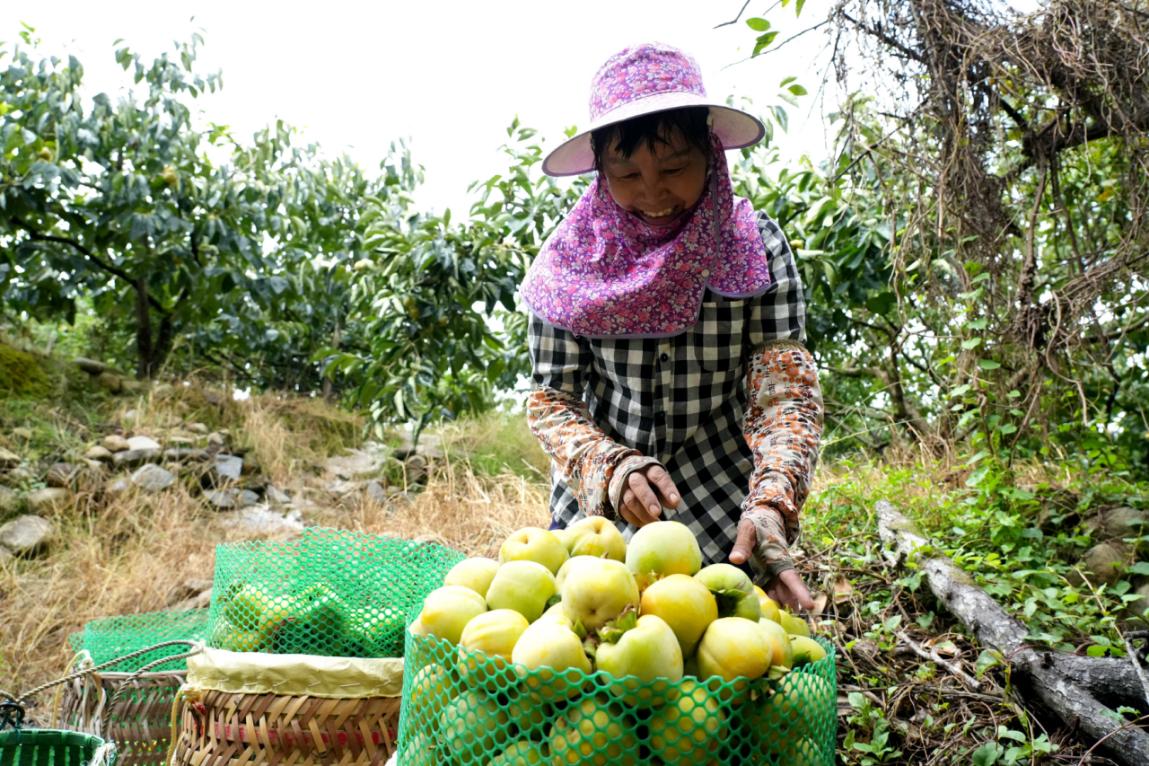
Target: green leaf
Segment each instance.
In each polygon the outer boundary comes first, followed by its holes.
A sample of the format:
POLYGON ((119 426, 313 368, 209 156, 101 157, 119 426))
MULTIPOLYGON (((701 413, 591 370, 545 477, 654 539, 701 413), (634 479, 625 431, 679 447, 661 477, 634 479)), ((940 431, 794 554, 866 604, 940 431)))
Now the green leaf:
POLYGON ((764 32, 771 28, 770 22, 766 19, 758 17, 753 17, 746 20, 746 24, 753 30, 757 32, 764 32))
POLYGON ((978 361, 978 366, 983 370, 989 371, 999 369, 1002 365, 998 362, 991 359, 982 359, 978 361))
POLYGON ((970 350, 976 348, 981 345, 983 339, 979 337, 975 337, 964 341, 961 344, 961 348, 964 350, 970 350))

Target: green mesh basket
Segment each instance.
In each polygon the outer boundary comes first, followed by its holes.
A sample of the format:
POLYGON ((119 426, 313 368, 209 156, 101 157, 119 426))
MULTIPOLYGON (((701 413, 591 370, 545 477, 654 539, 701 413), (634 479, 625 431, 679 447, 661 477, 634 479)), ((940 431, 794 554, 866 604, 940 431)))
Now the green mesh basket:
POLYGON ((819 638, 827 657, 792 670, 779 679, 723 681, 719 678, 640 682, 633 676, 620 679, 602 672, 530 670, 487 655, 463 650, 445 639, 408 633, 399 737, 400 766, 514 766, 534 764, 604 766, 833 766, 836 736, 836 671, 833 645, 819 638))
POLYGON ((112 766, 116 763, 115 747, 97 736, 64 730, 24 728, 0 732, 0 766, 112 766))
MULTIPOLYGON (((179 640, 206 640, 209 609, 194 609, 178 611, 161 611, 102 618, 88 622, 82 631, 73 634, 68 638, 74 652, 87 651, 94 665, 100 665, 168 641, 179 640)), ((163 657, 186 653, 188 647, 175 645, 163 647, 126 659, 103 670, 107 672, 131 673, 149 665, 152 672, 186 671, 186 657, 153 665, 163 657)))
POLYGON ((235 651, 363 657, 402 657, 405 626, 410 613, 418 610, 426 594, 440 585, 446 572, 465 556, 459 552, 437 544, 335 529, 311 528, 290 541, 258 541, 218 545, 216 551, 213 593, 209 619, 208 646, 235 651))

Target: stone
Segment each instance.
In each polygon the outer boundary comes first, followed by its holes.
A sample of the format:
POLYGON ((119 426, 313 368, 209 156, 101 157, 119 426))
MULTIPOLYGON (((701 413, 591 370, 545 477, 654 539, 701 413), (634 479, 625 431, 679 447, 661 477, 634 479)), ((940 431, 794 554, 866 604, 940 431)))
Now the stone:
POLYGON ((14 490, 8 487, 0 485, 0 517, 10 516, 18 512, 23 507, 23 500, 20 494, 14 490))
POLYGON ((238 528, 247 534, 254 534, 293 537, 304 529, 299 511, 292 511, 282 514, 272 510, 263 505, 257 505, 239 510, 223 519, 222 524, 227 527, 238 528))
POLYGON ((365 495, 370 502, 380 505, 386 504, 390 500, 390 495, 382 483, 376 480, 371 480, 366 484, 365 491, 365 495))
POLYGON ((162 491, 173 485, 177 479, 173 474, 160 466, 148 463, 138 468, 131 476, 131 482, 145 491, 153 493, 162 491))
POLYGON ((30 468, 24 464, 10 470, 7 474, 7 483, 13 486, 29 484, 35 482, 37 478, 30 468))
POLYGON ((387 457, 386 453, 381 450, 356 449, 350 450, 347 454, 330 458, 326 461, 325 468, 328 473, 332 474, 338 479, 350 480, 374 478, 378 476, 387 457))
POLYGON ((131 489, 132 485, 128 478, 124 477, 118 477, 105 485, 103 490, 105 495, 111 496, 115 496, 123 494, 127 492, 131 489))
POLYGON ((60 508, 70 500, 70 491, 60 488, 44 488, 27 493, 26 502, 29 510, 34 514, 49 513, 60 508))
POLYGON ((213 474, 216 481, 220 484, 230 482, 238 481, 243 473, 243 459, 236 456, 222 453, 215 456, 215 464, 213 468, 213 474))
POLYGON ((168 446, 173 447, 190 447, 194 445, 197 440, 193 437, 188 435, 176 433, 178 434, 169 434, 165 441, 168 446))
POLYGON ((152 462, 158 459, 161 454, 160 450, 158 449, 136 450, 130 450, 114 453, 113 458, 113 463, 116 468, 129 468, 152 462))
POLYGON ((270 503, 277 505, 285 505, 291 502, 291 497, 288 493, 274 485, 268 485, 265 490, 265 496, 270 503))
POLYGON ((429 475, 429 465, 428 460, 423 454, 415 454, 407 458, 404 462, 406 481, 408 485, 425 483, 429 475))
POLYGON ((21 426, 13 429, 11 433, 14 438, 23 441, 30 441, 34 435, 32 429, 21 426))
POLYGON ((206 500, 217 510, 229 510, 256 505, 259 501, 258 495, 249 489, 232 489, 214 490, 203 493, 206 500))
POLYGON ((1083 557, 1083 563, 1086 574, 1094 585, 1105 584, 1112 584, 1120 579, 1129 560, 1129 554, 1127 546, 1118 541, 1105 541, 1095 545, 1086 552, 1083 557))
POLYGON ((25 514, 0 526, 0 546, 17 556, 29 558, 34 557, 46 550, 54 535, 54 527, 50 521, 38 515, 32 514, 25 514))
POLYGON ((162 447, 157 441, 147 436, 140 435, 127 438, 128 450, 158 450, 162 447))
POLYGON ((163 451, 163 459, 167 461, 180 463, 191 462, 203 462, 208 460, 212 456, 206 450, 197 448, 183 447, 177 448, 168 448, 163 451))
POLYGON ((1133 508, 1124 506, 1105 510, 1101 513, 1097 533, 1101 539, 1120 539, 1142 535, 1149 519, 1149 515, 1133 508))
POLYGON ((202 435, 206 435, 210 433, 208 426, 201 422, 193 422, 186 425, 186 430, 193 434, 202 435))
POLYGON ((128 440, 124 437, 118 434, 110 434, 102 440, 101 445, 110 452, 115 453, 129 450, 128 440))
POLYGON ((111 393, 116 394, 123 392, 123 378, 109 371, 106 371, 99 374, 96 379, 97 384, 111 393))
POLYGON ((90 460, 111 462, 113 453, 105 447, 100 445, 92 445, 84 454, 84 458, 90 460))
POLYGON ((22 460, 20 456, 0 446, 0 470, 10 470, 21 464, 22 460))
POLYGON ((50 466, 45 476, 45 483, 50 487, 70 488, 74 487, 77 478, 81 470, 80 466, 71 463, 59 462, 50 466))
POLYGON ((226 437, 222 434, 218 432, 214 432, 208 435, 207 440, 209 446, 213 445, 217 447, 222 447, 226 446, 226 437))

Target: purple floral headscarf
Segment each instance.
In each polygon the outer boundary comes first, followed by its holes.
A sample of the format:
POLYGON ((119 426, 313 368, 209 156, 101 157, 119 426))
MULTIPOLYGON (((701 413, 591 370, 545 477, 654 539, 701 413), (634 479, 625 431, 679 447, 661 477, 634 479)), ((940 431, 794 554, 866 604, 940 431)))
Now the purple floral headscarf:
POLYGON ((706 289, 730 299, 763 294, 771 282, 767 258, 751 202, 734 196, 724 151, 713 135, 707 187, 694 210, 678 229, 665 232, 615 204, 602 177, 598 176, 544 245, 528 271, 520 292, 528 308, 545 322, 580 336, 595 338, 634 337, 668 337, 682 333, 697 321, 706 289))

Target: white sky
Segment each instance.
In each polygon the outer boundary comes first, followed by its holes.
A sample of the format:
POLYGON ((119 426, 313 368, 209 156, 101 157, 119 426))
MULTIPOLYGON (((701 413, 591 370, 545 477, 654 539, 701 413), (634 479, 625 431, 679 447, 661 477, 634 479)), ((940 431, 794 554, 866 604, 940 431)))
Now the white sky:
MULTIPOLYGON (((110 2, 59 0, 49 3, 0 3, 0 41, 16 42, 20 21, 35 27, 43 53, 74 54, 84 63, 89 88, 113 91, 129 80, 112 59, 117 37, 149 58, 199 29, 206 38, 198 62, 200 72, 223 71, 224 91, 199 100, 208 119, 230 125, 243 137, 281 117, 331 153, 346 151, 367 168, 375 168, 393 139, 408 137, 415 161, 426 168, 426 184, 418 199, 423 207, 464 213, 469 200, 464 187, 506 167, 497 147, 506 140, 505 128, 517 113, 523 124, 539 129, 545 146, 554 146, 566 126, 584 124, 590 76, 606 57, 626 44, 654 39, 681 47, 699 60, 711 97, 749 98, 760 112, 774 100, 779 80, 793 73, 814 94, 828 65, 823 33, 810 32, 778 52, 746 61, 757 35, 742 22, 714 29, 737 15, 744 0, 585 0, 579 4, 532 0, 353 2, 340 0, 312 3, 197 0, 110 2)), ((820 160, 826 140, 819 105, 812 94, 791 111, 791 130, 777 139, 788 157, 805 152, 820 160)), ((799 19, 791 8, 774 8, 769 17, 784 38, 824 18, 830 0, 810 0, 799 19)), ((743 20, 778 4, 771 0, 752 0, 743 14, 743 20)))

